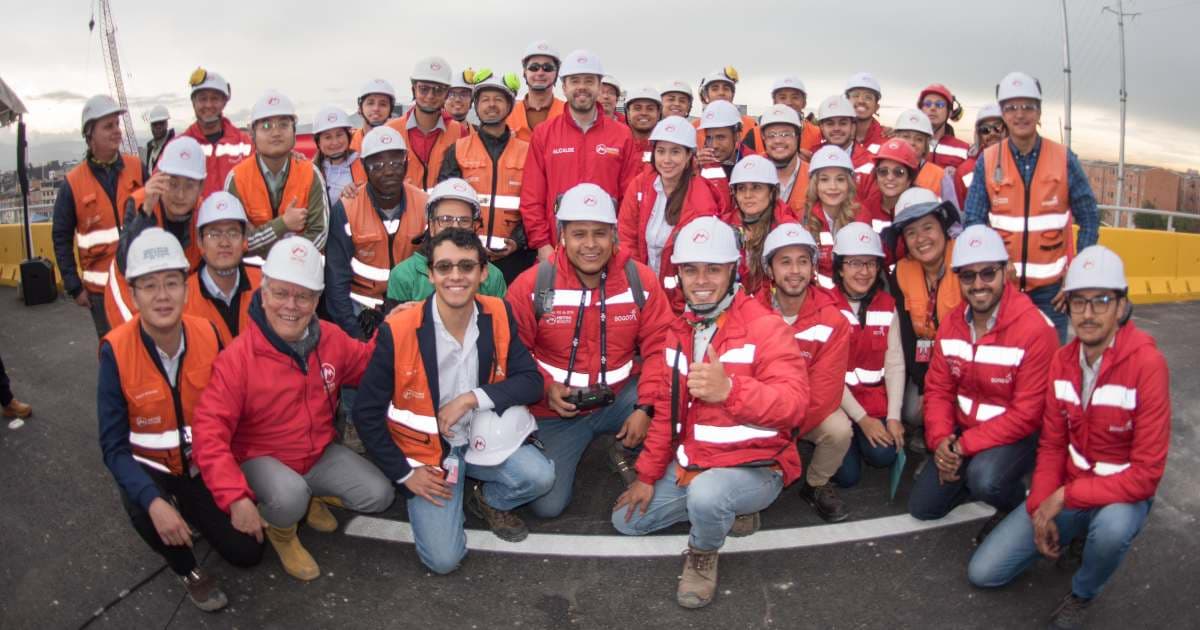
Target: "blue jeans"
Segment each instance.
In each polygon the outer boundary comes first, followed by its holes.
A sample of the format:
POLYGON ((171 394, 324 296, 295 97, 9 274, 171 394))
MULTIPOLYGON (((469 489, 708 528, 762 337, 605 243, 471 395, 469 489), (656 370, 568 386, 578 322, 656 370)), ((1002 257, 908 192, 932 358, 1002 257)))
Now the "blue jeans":
POLYGON ((545 447, 545 454, 554 464, 554 486, 549 492, 532 502, 531 509, 539 518, 555 518, 563 512, 572 499, 574 481, 578 464, 585 450, 596 436, 602 434, 616 434, 632 412, 637 400, 637 378, 631 378, 625 384, 613 404, 587 415, 570 418, 561 418, 557 416, 537 418, 538 429, 537 436, 545 447))
POLYGON ((897 456, 896 448, 889 446, 877 447, 871 444, 857 423, 852 423, 854 437, 839 469, 832 479, 834 483, 843 488, 849 488, 858 484, 861 478, 863 460, 871 466, 879 468, 892 466, 897 456))
POLYGON ((985 450, 966 460, 960 470, 959 481, 940 483, 936 466, 931 462, 922 470, 913 487, 909 502, 909 513, 918 520, 934 520, 942 518, 958 505, 972 498, 985 502, 1000 511, 1014 510, 1024 502, 1025 488, 1022 477, 1034 467, 1038 435, 1034 434, 1014 443, 985 450))
MULTIPOLYGON (((1079 535, 1086 535, 1082 564, 1072 578, 1072 592, 1077 597, 1090 600, 1100 593, 1145 523, 1153 501, 1149 499, 1135 503, 1115 503, 1096 509, 1083 510, 1065 509, 1054 519, 1059 532, 1059 545, 1064 548, 1079 535)), ((1033 564, 1040 555, 1034 541, 1034 530, 1030 515, 1024 508, 1010 513, 990 534, 972 556, 968 568, 968 579, 976 587, 993 588, 1007 585, 1033 564)))
POLYGON ((698 475, 685 488, 677 485, 676 466, 671 462, 666 473, 654 486, 654 495, 645 514, 636 512, 627 523, 626 518, 629 508, 625 507, 612 513, 612 524, 620 533, 628 535, 644 535, 684 521, 691 521, 689 544, 694 550, 711 551, 721 548, 738 514, 749 514, 763 510, 770 506, 782 491, 782 474, 768 467, 744 467, 708 469, 698 475))
POLYGON ((1069 318, 1066 312, 1056 311, 1050 301, 1061 291, 1061 282, 1036 289, 1027 292, 1028 296, 1033 302, 1053 323, 1058 334, 1060 346, 1066 343, 1069 318))
MULTIPOLYGON (((466 555, 463 503, 467 482, 465 477, 460 476, 459 482, 453 485, 452 497, 439 507, 423 498, 414 496, 407 500, 407 508, 417 553, 422 562, 435 573, 446 574, 455 570, 466 555)), ((482 491, 485 503, 498 510, 507 511, 524 504, 547 492, 553 484, 553 466, 534 445, 524 444, 498 466, 477 466, 465 464, 463 457, 465 446, 453 447, 450 452, 459 458, 461 470, 465 470, 466 475, 484 482, 482 491)))

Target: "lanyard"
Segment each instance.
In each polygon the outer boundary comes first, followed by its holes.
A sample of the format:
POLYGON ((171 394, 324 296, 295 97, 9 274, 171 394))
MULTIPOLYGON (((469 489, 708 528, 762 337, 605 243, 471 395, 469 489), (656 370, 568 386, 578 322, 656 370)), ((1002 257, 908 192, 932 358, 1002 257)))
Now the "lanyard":
POLYGON ((932 321, 932 327, 936 330, 939 326, 939 320, 937 312, 937 303, 938 293, 940 289, 940 283, 944 274, 944 269, 942 276, 940 274, 932 286, 927 285, 929 293, 929 302, 927 318, 932 321))
MULTIPOLYGON (((600 272, 599 295, 600 344, 600 368, 599 379, 601 385, 607 386, 606 377, 607 368, 606 319, 606 294, 607 266, 600 272)), ((581 291, 581 300, 576 319, 568 362, 566 379, 564 384, 570 386, 570 378, 575 366, 577 351, 581 338, 581 331, 584 314, 590 292, 585 289, 581 291)))

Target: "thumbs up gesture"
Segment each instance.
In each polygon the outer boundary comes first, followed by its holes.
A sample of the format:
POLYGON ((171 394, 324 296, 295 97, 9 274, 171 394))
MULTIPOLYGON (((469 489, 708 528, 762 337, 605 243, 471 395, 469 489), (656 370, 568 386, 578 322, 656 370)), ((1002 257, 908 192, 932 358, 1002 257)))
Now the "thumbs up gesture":
POLYGON ((706 350, 707 362, 695 363, 689 366, 687 383, 690 395, 708 403, 721 403, 727 399, 732 388, 732 381, 725 371, 711 343, 706 350))

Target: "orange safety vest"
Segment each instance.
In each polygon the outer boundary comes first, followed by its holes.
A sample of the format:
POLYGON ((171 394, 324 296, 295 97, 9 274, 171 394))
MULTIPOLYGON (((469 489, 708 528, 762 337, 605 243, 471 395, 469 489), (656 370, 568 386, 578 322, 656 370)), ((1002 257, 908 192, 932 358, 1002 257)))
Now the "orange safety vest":
POLYGON ((177 373, 176 386, 172 387, 158 367, 156 358, 152 357, 141 337, 140 316, 115 328, 105 336, 104 341, 110 344, 116 361, 128 413, 130 432, 129 440, 134 460, 158 471, 175 475, 186 474, 183 454, 191 439, 190 419, 201 393, 208 384, 213 364, 220 349, 217 334, 208 321, 186 315, 182 316, 184 350, 177 373))
POLYGON ((509 238, 521 221, 519 207, 525 160, 530 144, 513 136, 509 140, 497 163, 494 163, 477 133, 455 142, 455 153, 462 177, 476 190, 482 213, 482 224, 478 234, 489 237, 509 238))
MULTIPOLYGON (((801 217, 805 216, 806 196, 809 183, 809 162, 802 159, 800 159, 797 169, 796 179, 793 184, 789 197, 785 200, 785 204, 794 212, 797 217, 801 217)), ((781 178, 780 189, 782 193, 783 182, 781 178)))
MULTIPOLYGON (((394 386, 392 400, 387 412, 388 427, 393 440, 413 467, 424 465, 441 466, 446 449, 438 428, 436 413, 439 402, 433 399, 429 383, 430 377, 437 378, 437 374, 427 375, 417 337, 427 305, 423 302, 414 308, 406 309, 388 317, 386 321, 393 334, 394 350, 394 386)), ((476 299, 483 312, 491 316, 492 329, 495 351, 488 383, 504 380, 510 342, 508 317, 504 301, 500 298, 478 295, 476 299)))
MULTIPOLYGON (((962 301, 960 285, 957 276, 949 268, 948 263, 936 291, 936 310, 931 310, 930 295, 926 285, 924 271, 921 264, 909 257, 905 257, 897 262, 895 272, 898 285, 904 296, 905 308, 911 319, 914 331, 918 338, 931 340, 935 338, 939 322, 945 321, 962 301)), ((947 264, 951 259, 954 242, 948 238, 944 258, 947 264)))
MULTIPOLYGON (((807 151, 810 155, 823 144, 823 139, 818 126, 804 118, 802 121, 802 128, 798 142, 798 146, 801 151, 807 151)), ((758 153, 765 155, 765 139, 762 135, 761 127, 756 126, 748 136, 754 145, 753 150, 758 153)))
MULTIPOLYGON (((748 115, 742 115, 741 120, 741 134, 737 139, 735 145, 740 146, 746 143, 747 138, 759 131, 757 120, 753 117, 748 115)), ((706 137, 706 131, 700 128, 701 118, 698 118, 692 121, 692 125, 697 129, 697 135, 696 140, 698 148, 704 148, 706 137)), ((765 150, 760 143, 753 150, 757 153, 761 153, 765 150)), ((762 142, 761 135, 755 136, 759 142, 762 142)))
POLYGON ((371 201, 370 194, 364 189, 352 200, 343 199, 347 220, 345 228, 353 243, 354 251, 350 262, 353 275, 350 291, 350 298, 369 308, 375 308, 383 303, 389 277, 392 268, 412 255, 416 247, 412 242, 426 230, 426 204, 428 195, 414 185, 405 184, 405 209, 399 218, 385 223, 371 201))
MULTIPOLYGON (((367 179, 365 167, 361 158, 356 158, 351 164, 351 174, 353 185, 361 185, 367 181, 367 179)), ((336 203, 337 199, 332 199, 330 203, 336 203)))
MULTIPOLYGON (((512 110, 506 120, 507 124, 515 137, 526 142, 531 141, 533 129, 529 126, 524 98, 516 101, 512 110)), ((564 113, 566 102, 557 98, 553 98, 547 117, 543 122, 547 122, 555 117, 564 113)))
POLYGON ((386 124, 401 134, 407 149, 407 166, 405 182, 424 191, 435 185, 446 150, 454 143, 462 137, 461 126, 458 122, 452 120, 444 123, 445 128, 438 136, 429 154, 428 162, 423 162, 412 149, 412 144, 409 140, 409 132, 407 124, 412 114, 412 109, 402 117, 391 120, 386 124))
POLYGON ((237 164, 232 171, 235 185, 236 195, 242 203, 252 227, 259 227, 280 216, 280 210, 288 207, 289 203, 298 207, 307 207, 314 177, 314 166, 312 162, 292 155, 289 159, 287 177, 278 207, 271 203, 271 197, 257 159, 247 159, 237 164))
POLYGON ((933 192, 940 198, 942 197, 942 182, 944 175, 944 169, 930 161, 926 161, 917 174, 913 182, 914 187, 924 188, 933 192))
POLYGON ((109 268, 116 254, 126 202, 135 191, 143 186, 141 162, 137 156, 120 155, 123 165, 116 184, 116 207, 112 202, 104 188, 92 173, 86 158, 65 175, 75 203, 76 223, 75 238, 80 264, 80 278, 85 289, 92 293, 103 293, 108 277, 109 268))
POLYGON ((1064 274, 1071 254, 1070 235, 1071 214, 1067 168, 1068 150, 1061 144, 1042 138, 1040 154, 1031 180, 1031 187, 1027 189, 1006 142, 997 143, 984 150, 986 187, 991 207, 987 221, 1003 238, 1017 274, 1021 291, 1027 291, 1056 283, 1064 274), (1002 170, 1002 180, 997 183, 992 175, 998 159, 1002 170))
POLYGON ((234 297, 238 302, 236 306, 238 310, 238 329, 236 333, 231 330, 212 300, 205 296, 201 288, 203 282, 198 269, 189 275, 187 282, 187 298, 184 311, 186 315, 202 318, 212 323, 222 344, 228 346, 238 334, 248 329, 250 319, 249 308, 253 293, 261 287, 262 273, 260 268, 243 264, 239 270, 245 272, 245 279, 250 286, 245 290, 239 290, 234 297))

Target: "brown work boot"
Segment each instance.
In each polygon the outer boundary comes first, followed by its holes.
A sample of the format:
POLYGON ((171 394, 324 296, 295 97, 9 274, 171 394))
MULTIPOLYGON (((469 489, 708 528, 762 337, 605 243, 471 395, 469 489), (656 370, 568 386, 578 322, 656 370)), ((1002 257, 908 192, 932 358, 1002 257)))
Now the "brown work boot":
POLYGON ((213 612, 224 608, 228 602, 226 595, 220 589, 215 579, 198 567, 186 575, 180 577, 181 582, 185 585, 189 598, 198 609, 208 612, 213 612))
POLYGON ((326 505, 334 505, 341 508, 341 502, 335 497, 311 497, 308 510, 306 517, 306 521, 309 527, 319 532, 326 533, 336 532, 338 525, 337 521, 326 505))
POLYGON ((677 592, 677 602, 681 607, 693 609, 703 607, 711 603, 716 593, 718 570, 718 550, 706 551, 698 550, 690 546, 685 553, 685 561, 677 592))
POLYGON ((744 537, 749 536, 758 531, 761 525, 761 519, 759 511, 751 514, 737 516, 728 535, 731 537, 744 537))
POLYGON ((483 500, 481 484, 475 484, 468 500, 468 509, 476 516, 485 520, 493 533, 499 538, 508 542, 519 542, 525 539, 529 532, 523 520, 510 511, 502 511, 491 507, 483 500))
POLYGON ((14 398, 3 409, 3 415, 7 418, 27 418, 31 416, 33 411, 31 405, 20 401, 14 398))
POLYGON ((844 521, 848 516, 848 512, 845 507, 845 503, 838 495, 835 487, 830 482, 814 487, 804 480, 799 492, 800 496, 812 506, 821 518, 827 522, 834 523, 844 521))
POLYGON ((290 575, 300 580, 309 581, 316 579, 320 574, 319 567, 311 555, 302 545, 298 539, 296 524, 284 529, 269 524, 266 531, 268 539, 278 554, 284 570, 290 575))
POLYGON ((637 473, 634 467, 635 458, 632 451, 624 446, 620 440, 614 440, 608 451, 609 467, 620 476, 627 487, 637 480, 637 473))

